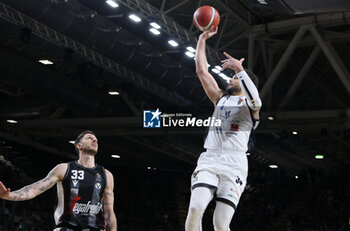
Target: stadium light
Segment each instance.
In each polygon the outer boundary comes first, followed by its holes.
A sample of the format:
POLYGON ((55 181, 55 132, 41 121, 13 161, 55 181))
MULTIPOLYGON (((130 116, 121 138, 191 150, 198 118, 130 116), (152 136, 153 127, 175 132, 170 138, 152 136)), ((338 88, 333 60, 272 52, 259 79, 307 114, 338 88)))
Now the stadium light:
POLYGON ((292 132, 293 135, 297 135, 298 133, 295 131, 292 132))
POLYGON ((211 70, 211 71, 217 74, 221 73, 220 72, 220 71, 214 68, 212 69, 211 70))
POLYGON ((188 51, 184 53, 186 54, 186 55, 191 58, 195 57, 195 56, 192 52, 188 51))
POLYGON ((69 143, 74 144, 76 143, 74 142, 76 141, 72 140, 70 141, 69 142, 69 143))
POLYGON ((219 76, 225 79, 229 79, 229 78, 226 74, 222 73, 220 73, 219 76))
POLYGON ((259 4, 263 5, 267 5, 268 3, 264 0, 257 0, 259 4))
POLYGON ((120 6, 115 2, 111 0, 107 0, 106 3, 110 5, 111 7, 116 8, 120 6))
POLYGON ((154 22, 150 23, 151 26, 156 29, 160 29, 161 27, 161 26, 154 22))
POLYGON ((278 166, 276 165, 269 165, 270 168, 278 168, 278 166))
POLYGON ((324 159, 324 156, 322 155, 315 155, 315 159, 324 159))
POLYGON ((169 40, 168 42, 171 46, 176 47, 179 45, 176 41, 172 40, 169 40))
POLYGON ((186 48, 186 49, 191 52, 193 53, 197 52, 196 51, 193 47, 189 46, 186 48))
POLYGON ((52 61, 48 60, 39 60, 39 62, 45 65, 51 65, 54 63, 52 61))
POLYGON ((129 18, 135 22, 140 22, 141 20, 141 18, 134 14, 130 14, 132 15, 129 15, 129 18))
POLYGON ((222 71, 222 70, 221 66, 217 65, 214 67, 220 71, 222 71))
POLYGON ((114 155, 116 154, 110 156, 113 158, 120 158, 120 156, 118 155, 114 155))
POLYGON ((113 95, 119 95, 120 93, 116 91, 109 91, 108 94, 113 95))
POLYGON ((19 123, 15 120, 5 120, 9 123, 14 123, 12 124, 19 123))
POLYGON ((270 116, 266 118, 268 118, 268 120, 274 120, 274 117, 270 116))
POLYGON ((157 29, 153 28, 148 29, 151 31, 149 32, 151 32, 155 35, 159 35, 160 33, 157 29))

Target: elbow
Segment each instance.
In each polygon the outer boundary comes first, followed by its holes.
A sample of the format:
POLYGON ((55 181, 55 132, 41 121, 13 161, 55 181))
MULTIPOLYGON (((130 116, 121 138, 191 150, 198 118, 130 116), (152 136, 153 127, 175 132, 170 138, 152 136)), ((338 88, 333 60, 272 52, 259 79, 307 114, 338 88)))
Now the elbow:
POLYGON ((196 72, 197 76, 201 74, 202 74, 203 70, 199 69, 201 68, 196 68, 196 72))
POLYGON ((201 68, 197 68, 196 71, 197 76, 199 77, 203 75, 208 71, 201 68))
POLYGON ((262 103, 259 97, 258 99, 254 99, 250 100, 248 105, 251 109, 255 111, 260 110, 262 106, 262 103))

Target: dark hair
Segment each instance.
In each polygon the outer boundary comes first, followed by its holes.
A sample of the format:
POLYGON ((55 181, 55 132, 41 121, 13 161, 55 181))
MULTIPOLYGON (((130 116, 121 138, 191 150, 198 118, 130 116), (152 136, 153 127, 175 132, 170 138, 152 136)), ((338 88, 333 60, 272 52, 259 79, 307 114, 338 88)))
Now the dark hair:
POLYGON ((84 136, 84 135, 88 134, 92 134, 92 135, 96 136, 95 133, 89 130, 86 130, 84 131, 78 135, 74 143, 74 147, 78 155, 79 153, 79 151, 76 146, 81 140, 84 136))
POLYGON ((257 76, 250 70, 249 69, 245 69, 246 72, 250 78, 253 82, 256 87, 258 88, 259 80, 257 76))

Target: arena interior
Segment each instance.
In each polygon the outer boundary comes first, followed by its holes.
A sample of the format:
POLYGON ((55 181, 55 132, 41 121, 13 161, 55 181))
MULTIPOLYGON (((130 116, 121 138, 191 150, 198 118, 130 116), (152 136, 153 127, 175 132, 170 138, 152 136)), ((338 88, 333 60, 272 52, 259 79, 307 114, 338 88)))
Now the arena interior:
MULTIPOLYGON (((109 4, 104 0, 0 0, 0 180, 13 190, 43 178, 58 163, 71 161, 77 158, 72 143, 80 132, 88 129, 95 132, 99 140, 97 162, 111 171, 115 178, 115 209, 119 231, 183 231, 190 195, 190 178, 203 147, 206 131, 205 127, 181 127, 143 128, 143 110, 159 110, 163 113, 185 113, 200 118, 208 118, 214 110, 196 75, 193 49, 200 33, 193 24, 193 13, 200 6, 209 5, 218 10, 221 18, 218 34, 208 41, 207 55, 210 72, 223 90, 232 72, 219 70, 224 51, 237 58, 245 58, 245 66, 255 72, 260 79, 259 90, 263 105, 260 124, 251 143, 255 147, 247 153, 249 161, 248 183, 231 224, 231 230, 238 231, 288 231, 349 230, 350 226, 350 35, 350 2, 346 0, 117 0, 109 4)), ((56 187, 28 202, 0 201, 0 231, 52 231, 54 224, 52 214, 55 208, 56 187)), ((212 217, 214 203, 211 203, 203 218, 203 231, 213 230, 212 217)))

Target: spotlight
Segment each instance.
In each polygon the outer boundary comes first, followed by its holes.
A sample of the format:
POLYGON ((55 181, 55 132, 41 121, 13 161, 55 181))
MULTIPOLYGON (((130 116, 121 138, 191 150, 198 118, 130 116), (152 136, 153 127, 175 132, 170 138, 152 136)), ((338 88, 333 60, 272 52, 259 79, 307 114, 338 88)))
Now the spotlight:
POLYGON ((169 40, 168 42, 171 46, 176 47, 179 45, 176 41, 172 40, 169 40))
POLYGON ((148 29, 151 30, 149 31, 156 35, 159 35, 160 33, 157 29, 153 28, 148 29))
POLYGON ((220 72, 220 71, 214 68, 212 69, 211 70, 211 71, 217 74, 221 73, 220 72))
POLYGON ((45 65, 51 65, 54 63, 52 61, 48 60, 39 60, 39 62, 45 65))
POLYGON ((214 67, 220 71, 222 71, 222 68, 218 65, 217 65, 214 67))
POLYGON ((324 159, 324 156, 322 155, 315 155, 315 159, 324 159))
POLYGON ((108 94, 113 95, 119 95, 120 93, 116 91, 109 91, 108 94))
POLYGON ((193 47, 189 46, 186 48, 186 49, 191 52, 193 53, 197 52, 196 51, 193 47))
POLYGON ((186 54, 186 55, 191 58, 195 57, 195 56, 192 52, 188 51, 184 53, 186 54))
POLYGON ((120 6, 115 2, 111 0, 107 0, 106 3, 110 5, 111 7, 116 8, 120 6))
POLYGON ((140 22, 141 20, 142 19, 134 14, 130 14, 132 15, 129 15, 129 18, 134 21, 136 22, 140 22))
POLYGON ((156 29, 160 29, 161 27, 161 26, 154 22, 150 23, 151 26, 156 29))

